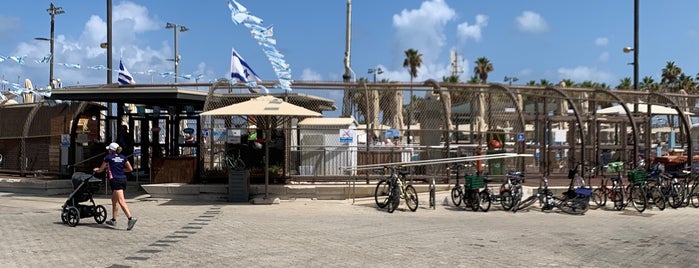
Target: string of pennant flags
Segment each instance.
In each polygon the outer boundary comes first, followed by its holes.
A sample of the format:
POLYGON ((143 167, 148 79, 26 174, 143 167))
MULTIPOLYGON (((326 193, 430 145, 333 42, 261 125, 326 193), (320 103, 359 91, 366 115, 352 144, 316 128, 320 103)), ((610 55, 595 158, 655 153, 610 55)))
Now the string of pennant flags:
MULTIPOLYGON (((228 7, 231 12, 232 22, 236 25, 242 25, 247 28, 262 50, 271 64, 279 82, 276 86, 290 92, 292 82, 290 65, 284 59, 284 55, 276 49, 277 40, 273 38, 273 26, 264 27, 262 19, 250 13, 247 8, 235 0, 228 0, 228 7)), ((267 88, 257 84, 261 79, 234 49, 232 49, 230 79, 247 85, 250 91, 256 93, 256 88, 261 88, 268 94, 267 88)), ((76 70, 86 69, 91 70, 109 70, 119 73, 119 84, 134 84, 135 80, 120 60, 120 66, 118 70, 111 69, 104 65, 93 65, 85 66, 73 63, 55 63, 55 65, 76 70)), ((18 96, 24 93, 31 93, 46 97, 51 97, 51 87, 41 88, 34 88, 26 83, 24 85, 0 79, 0 84, 8 88, 7 93, 18 96)), ((18 64, 24 64, 28 61, 39 64, 49 64, 53 55, 49 54, 44 56, 32 58, 27 56, 8 56, 0 55, 0 63, 12 61, 18 64)), ((175 77, 175 73, 170 71, 158 72, 152 70, 133 72, 135 74, 151 75, 158 73, 162 78, 175 77)), ((185 74, 176 76, 186 80, 200 80, 204 74, 185 74)), ((8 99, 5 93, 0 92, 0 100, 4 101, 8 99)))

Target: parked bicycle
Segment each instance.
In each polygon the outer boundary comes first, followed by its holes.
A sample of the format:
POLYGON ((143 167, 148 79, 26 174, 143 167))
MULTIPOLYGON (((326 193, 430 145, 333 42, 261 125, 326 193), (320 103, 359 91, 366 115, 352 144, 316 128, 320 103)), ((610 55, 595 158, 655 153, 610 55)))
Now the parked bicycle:
POLYGON ((501 192, 504 196, 501 196, 501 204, 504 210, 512 210, 514 211, 521 201, 523 197, 523 192, 522 185, 524 178, 523 174, 520 172, 508 171, 506 175, 505 180, 501 186, 501 192))
POLYGON ((236 153, 234 153, 232 149, 229 149, 223 156, 223 161, 226 165, 229 168, 236 171, 245 170, 246 166, 245 162, 243 161, 240 148, 238 148, 236 153))
POLYGON ((399 170, 398 167, 392 166, 386 166, 385 168, 389 170, 390 174, 388 178, 379 181, 375 190, 375 199, 376 203, 379 208, 387 208, 388 213, 393 213, 400 203, 400 199, 405 199, 406 204, 411 211, 416 211, 418 207, 418 196, 414 186, 405 182, 405 177, 408 173, 407 171, 399 170))
POLYGON ((660 190, 664 198, 665 203, 672 208, 676 209, 682 206, 684 202, 686 193, 683 184, 678 181, 678 178, 684 178, 690 176, 689 172, 681 171, 670 174, 666 173, 664 167, 661 163, 656 163, 651 168, 648 173, 653 182, 660 190))
POLYGON ((578 172, 578 168, 582 164, 578 164, 575 168, 569 171, 569 177, 571 180, 568 191, 564 192, 561 197, 555 196, 548 186, 548 180, 545 176, 541 178, 539 186, 533 195, 523 200, 514 207, 512 208, 513 212, 524 209, 530 206, 534 203, 538 201, 542 211, 549 210, 556 208, 568 214, 581 215, 588 211, 591 192, 591 188, 585 186, 584 182, 578 172))
POLYGON ((606 170, 609 172, 617 173, 617 176, 612 176, 608 179, 603 172, 600 186, 593 191, 591 198, 598 207, 605 207, 607 200, 612 201, 614 209, 621 211, 625 207, 624 200, 623 173, 624 169, 624 162, 611 162, 603 167, 603 171, 606 170), (611 187, 608 186, 610 179, 612 183, 611 187))
POLYGON ((491 191, 487 186, 487 184, 490 180, 479 175, 467 174, 464 177, 464 185, 462 186, 459 182, 459 177, 458 166, 456 172, 456 182, 451 191, 451 199, 453 204, 458 207, 463 202, 466 207, 470 208, 474 211, 480 210, 484 212, 488 211, 494 198, 491 191), (479 189, 485 189, 482 191, 479 189))

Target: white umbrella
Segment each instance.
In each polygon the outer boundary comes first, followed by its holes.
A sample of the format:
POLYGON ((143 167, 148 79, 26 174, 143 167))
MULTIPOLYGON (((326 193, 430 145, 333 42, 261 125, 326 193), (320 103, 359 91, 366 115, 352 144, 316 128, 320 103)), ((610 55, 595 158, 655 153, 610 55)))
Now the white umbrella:
MULTIPOLYGON (((676 115, 678 114, 677 110, 663 106, 659 105, 651 105, 651 114, 656 115, 676 115)), ((600 109, 595 112, 598 114, 625 114, 624 108, 620 105, 609 107, 600 109)), ((648 113, 648 104, 644 103, 638 103, 638 111, 641 113, 648 113)), ((633 112, 634 107, 634 103, 626 103, 629 110, 633 112)), ((684 112, 685 115, 693 115, 693 113, 684 112)))
POLYGON ((292 117, 322 117, 320 113, 298 106, 291 104, 273 96, 267 95, 251 99, 250 100, 201 113, 200 115, 204 116, 208 115, 213 116, 217 115, 222 116, 247 116, 248 121, 264 131, 265 137, 265 200, 268 196, 269 170, 269 139, 271 136, 271 130, 277 126, 274 122, 281 124, 286 120, 292 117))

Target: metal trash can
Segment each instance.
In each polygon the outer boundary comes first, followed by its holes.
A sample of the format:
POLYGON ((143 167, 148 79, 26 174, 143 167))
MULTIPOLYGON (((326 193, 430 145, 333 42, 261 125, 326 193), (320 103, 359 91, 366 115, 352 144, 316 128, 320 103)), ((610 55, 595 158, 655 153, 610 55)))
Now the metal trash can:
POLYGON ((228 202, 249 202, 249 182, 250 174, 249 170, 244 170, 240 171, 234 170, 230 170, 228 174, 228 202))

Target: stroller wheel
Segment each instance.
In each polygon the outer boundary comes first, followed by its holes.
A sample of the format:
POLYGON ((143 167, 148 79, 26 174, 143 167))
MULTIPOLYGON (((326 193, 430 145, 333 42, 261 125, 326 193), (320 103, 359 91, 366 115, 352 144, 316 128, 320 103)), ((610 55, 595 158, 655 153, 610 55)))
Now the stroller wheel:
POLYGON ((107 212, 105 207, 101 205, 97 205, 94 209, 94 217, 95 221, 99 224, 101 224, 105 222, 107 217, 107 212))
POLYGON ((66 220, 68 225, 72 227, 76 226, 79 222, 80 218, 80 214, 79 210, 75 207, 71 207, 73 206, 69 207, 67 212, 66 215, 66 220))
POLYGON ((62 208, 61 219, 63 224, 68 224, 68 209, 65 207, 62 208))

